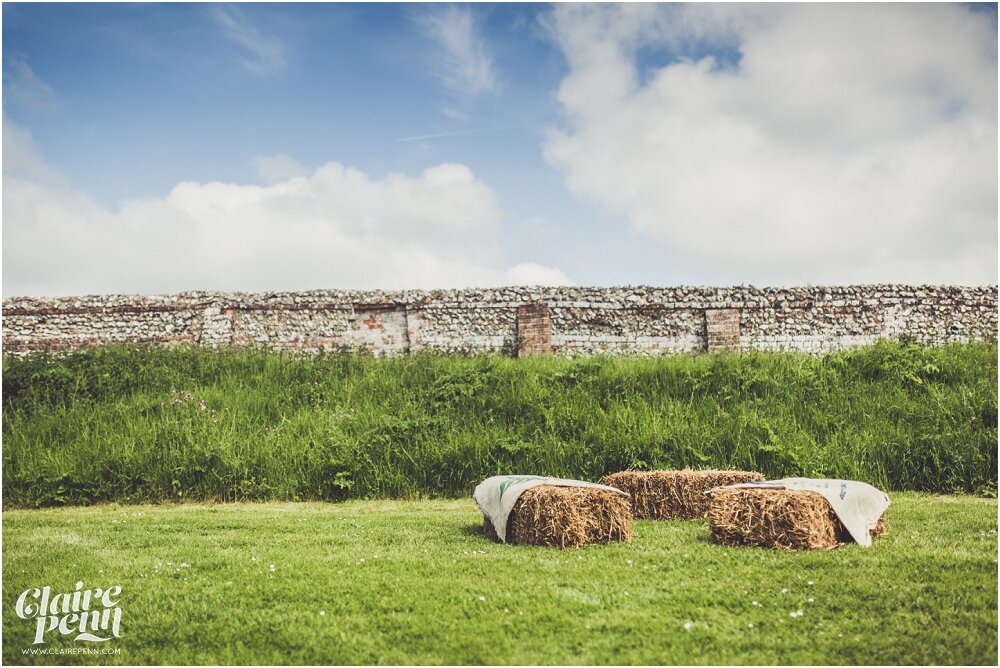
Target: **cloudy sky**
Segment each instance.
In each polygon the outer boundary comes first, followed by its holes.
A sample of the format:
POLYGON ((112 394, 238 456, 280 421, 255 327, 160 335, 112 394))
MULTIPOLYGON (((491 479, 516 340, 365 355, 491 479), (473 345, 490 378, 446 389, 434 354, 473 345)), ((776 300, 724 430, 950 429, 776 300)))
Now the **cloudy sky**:
POLYGON ((420 288, 527 284, 634 285, 805 285, 885 282, 991 284, 997 281, 997 14, 995 4, 783 5, 241 4, 3 4, 3 296, 173 292, 196 289, 265 291, 323 288, 420 288))

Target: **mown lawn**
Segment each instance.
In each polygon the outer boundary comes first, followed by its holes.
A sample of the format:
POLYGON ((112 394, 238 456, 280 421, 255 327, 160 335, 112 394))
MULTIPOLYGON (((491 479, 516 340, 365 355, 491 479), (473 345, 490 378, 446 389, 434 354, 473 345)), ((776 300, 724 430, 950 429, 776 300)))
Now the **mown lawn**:
MULTIPOLYGON (((492 544, 477 533, 481 518, 471 500, 78 507, 46 510, 10 510, 3 512, 3 658, 5 663, 270 664, 997 664, 997 501, 992 499, 895 493, 889 513, 890 532, 869 550, 851 546, 833 551, 797 553, 717 546, 709 543, 706 523, 637 521, 634 543, 566 551, 492 544), (24 655, 32 640, 33 624, 16 617, 14 603, 23 589, 51 585, 54 591, 71 591, 80 579, 88 587, 121 585, 122 639, 112 640, 120 655, 24 655)), ((71 639, 52 634, 48 647, 73 647, 71 639)))

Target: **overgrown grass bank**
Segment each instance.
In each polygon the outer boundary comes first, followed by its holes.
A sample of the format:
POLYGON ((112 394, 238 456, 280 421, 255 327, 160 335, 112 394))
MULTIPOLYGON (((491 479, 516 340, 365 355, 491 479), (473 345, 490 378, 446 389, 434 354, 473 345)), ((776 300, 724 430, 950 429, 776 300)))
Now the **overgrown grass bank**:
MULTIPOLYGON (((997 665, 997 506, 994 500, 969 497, 931 497, 901 492, 888 512, 889 532, 868 550, 851 544, 835 551, 791 552, 712 545, 705 521, 636 521, 634 543, 565 550, 497 545, 476 534, 482 518, 471 500, 349 502, 342 504, 245 504, 94 507, 5 512, 3 551, 3 662, 9 665, 41 663, 170 665, 202 664, 385 665, 474 664, 797 665, 997 665), (121 586, 122 636, 99 646, 122 651, 115 655, 31 654, 35 623, 16 617, 15 600, 26 589, 50 585, 53 592, 70 592, 80 580, 86 588, 121 586)), ((83 644, 53 631, 46 635, 45 649, 78 648, 83 644)))
POLYGON ((481 479, 497 473, 525 472, 590 479, 625 468, 717 467, 758 470, 771 478, 798 475, 860 479, 886 489, 995 495, 997 463, 997 348, 995 342, 933 348, 886 343, 818 358, 789 353, 720 354, 647 359, 460 358, 424 355, 388 360, 345 355, 293 356, 259 351, 145 348, 95 348, 60 357, 5 358, 3 380, 4 505, 23 507, 117 501, 204 500, 336 500, 373 497, 466 496, 481 479))

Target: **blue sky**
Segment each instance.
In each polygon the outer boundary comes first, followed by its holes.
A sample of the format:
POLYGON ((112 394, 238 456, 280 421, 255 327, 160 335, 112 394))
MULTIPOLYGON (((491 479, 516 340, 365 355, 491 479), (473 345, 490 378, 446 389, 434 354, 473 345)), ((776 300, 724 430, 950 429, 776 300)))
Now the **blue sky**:
POLYGON ((160 293, 194 289, 424 288, 516 284, 671 284, 995 283, 997 267, 997 8, 960 5, 703 5, 141 4, 3 4, 4 171, 3 286, 4 296, 131 292, 160 293))

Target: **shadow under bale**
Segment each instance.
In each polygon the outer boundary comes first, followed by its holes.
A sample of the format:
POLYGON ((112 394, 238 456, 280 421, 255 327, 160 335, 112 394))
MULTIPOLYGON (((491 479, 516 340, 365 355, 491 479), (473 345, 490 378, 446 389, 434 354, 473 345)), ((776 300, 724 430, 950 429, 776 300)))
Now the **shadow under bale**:
MULTIPOLYGON (((789 550, 812 549, 832 549, 854 540, 839 519, 828 501, 818 491, 754 488, 717 489, 713 494, 708 512, 712 541, 720 544, 734 546, 755 546, 789 550)), ((873 538, 883 534, 887 531, 884 513, 870 533, 873 538)))
MULTIPOLYGON (((579 547, 591 544, 615 542, 630 542, 632 537, 632 515, 628 498, 618 493, 595 488, 540 485, 524 491, 514 505, 508 519, 506 541, 511 544, 562 547, 579 547)), ((500 541, 490 519, 484 518, 483 531, 491 540, 500 541)))
POLYGON ((631 496, 633 517, 644 519, 691 519, 704 517, 711 500, 704 493, 716 487, 741 483, 763 481, 765 477, 755 472, 709 470, 699 471, 687 469, 676 471, 636 471, 630 470, 606 475, 600 483, 622 489, 631 496))

